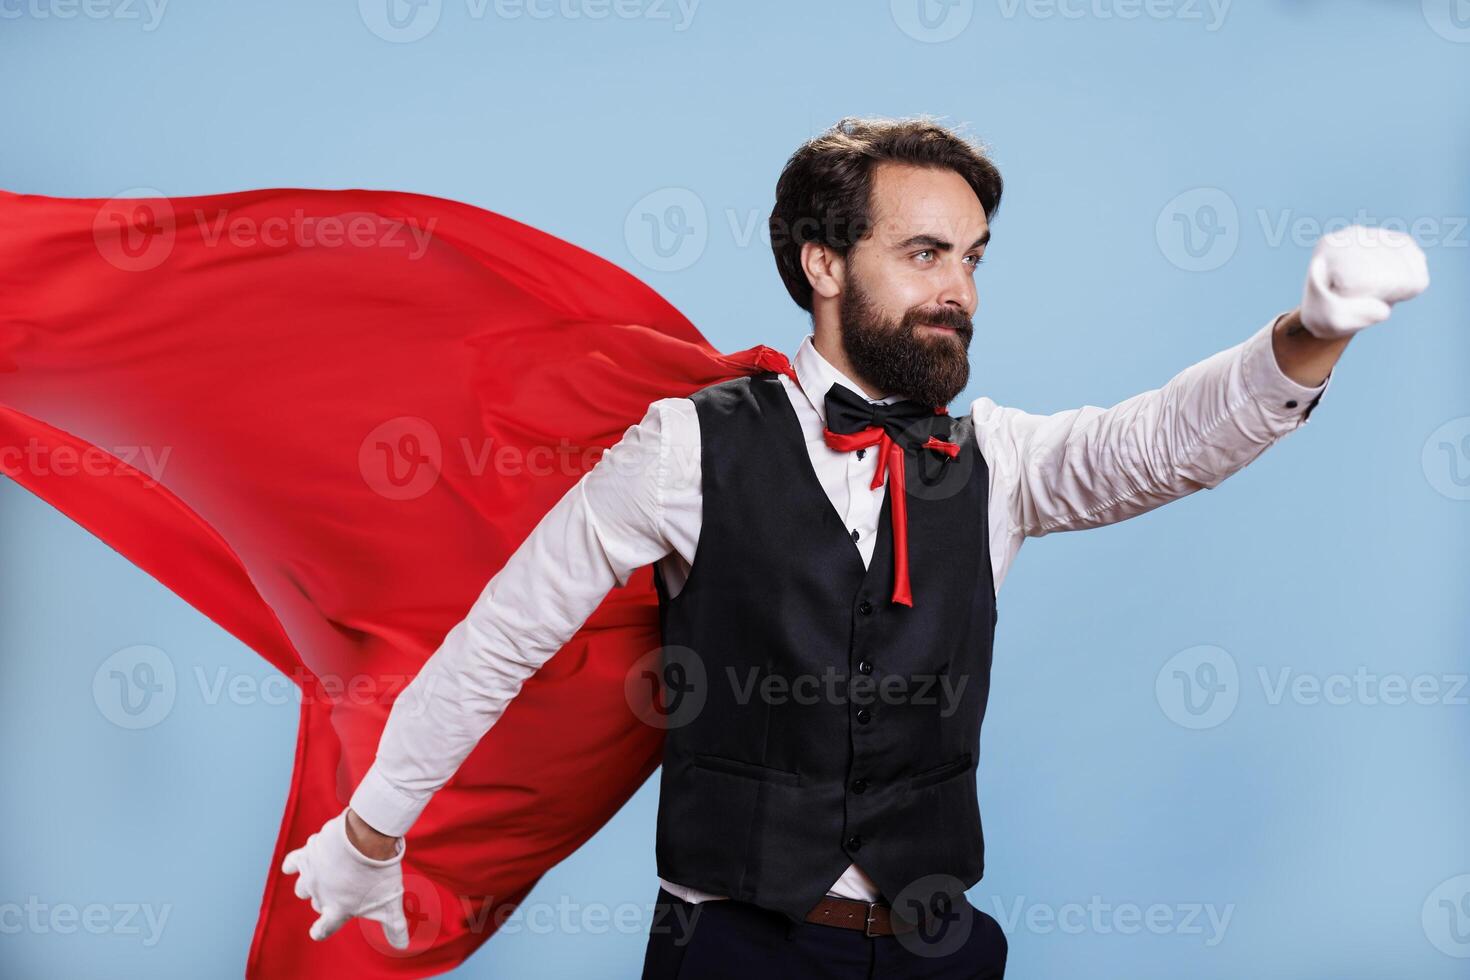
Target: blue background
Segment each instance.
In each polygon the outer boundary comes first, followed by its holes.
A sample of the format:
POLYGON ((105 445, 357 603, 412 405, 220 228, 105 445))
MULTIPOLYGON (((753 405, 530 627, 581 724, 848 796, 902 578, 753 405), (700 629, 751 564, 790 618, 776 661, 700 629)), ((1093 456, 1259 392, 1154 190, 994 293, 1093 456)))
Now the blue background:
MULTIPOLYGON (((724 351, 766 343, 792 353, 809 325, 782 289, 761 232, 782 162, 800 142, 848 114, 932 114, 988 142, 1008 182, 980 285, 971 385, 955 406, 984 394, 1035 413, 1114 403, 1245 337, 1298 300, 1316 221, 1418 219, 1435 285, 1350 346, 1312 420, 1227 483, 1114 527, 1029 541, 1001 590, 997 657, 979 781, 989 861, 970 899, 1004 924, 1013 977, 1462 978, 1470 968, 1470 904, 1449 919, 1470 870, 1470 691, 1454 689, 1467 672, 1470 407, 1466 214, 1470 214, 1470 4, 1452 2, 1234 3, 1220 22, 1201 1, 1163 0, 1131 20, 1124 0, 960 3, 926 29, 913 4, 703 0, 687 22, 675 4, 640 0, 598 19, 593 0, 501 9, 455 0, 418 10, 421 39, 392 41, 381 3, 173 0, 156 23, 142 5, 74 11, 61 0, 0 1, 0 188, 99 198, 146 186, 173 196, 282 185, 404 189, 464 200, 543 228, 623 265, 664 293, 724 351), (1173 656, 1204 644, 1224 649, 1238 669, 1233 713, 1203 730, 1181 726, 1155 682, 1173 656), (1361 670, 1431 684, 1436 703, 1387 705, 1355 693, 1342 704, 1271 694, 1283 670, 1323 680, 1361 670), (1175 928, 1126 934, 1109 917, 1064 930, 1043 917, 1087 904, 1168 906, 1175 928), (693 234, 664 272, 642 227, 647 196, 683 202, 693 234), (1191 904, 1231 915, 1221 938, 1206 917, 1180 927, 1191 904), (1281 239, 1276 229, 1299 218, 1307 231, 1281 239), (1203 272, 1187 249, 1206 243, 1203 272)), ((252 697, 208 699, 218 676, 259 684, 273 673, 259 658, 48 506, 6 481, 0 503, 0 975, 237 976, 242 972, 292 765, 296 709, 277 684, 252 697), (160 724, 132 732, 110 723, 92 697, 93 673, 112 652, 141 642, 164 650, 178 671, 176 705, 160 724), (51 905, 146 903, 169 914, 161 935, 6 927, 29 895, 51 905)), ((655 780, 532 893, 531 902, 644 907, 636 929, 506 928, 459 971, 459 976, 636 977, 654 893, 655 780)))

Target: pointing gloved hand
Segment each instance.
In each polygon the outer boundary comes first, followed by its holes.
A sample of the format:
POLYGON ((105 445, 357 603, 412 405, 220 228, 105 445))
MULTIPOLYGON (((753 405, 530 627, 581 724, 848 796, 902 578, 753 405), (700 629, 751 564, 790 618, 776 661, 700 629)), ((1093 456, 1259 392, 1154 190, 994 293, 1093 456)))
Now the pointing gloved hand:
POLYGON ((1314 248, 1300 310, 1301 321, 1308 331, 1319 338, 1342 338, 1388 318, 1393 304, 1411 299, 1427 289, 1429 278, 1425 255, 1409 235, 1391 230, 1355 225, 1323 235, 1314 248))
POLYGON ((309 900, 313 909, 321 914, 309 929, 312 940, 323 940, 339 929, 349 918, 358 917, 379 922, 390 945, 398 949, 407 949, 409 939, 403 904, 404 890, 401 863, 407 844, 400 838, 397 842, 398 854, 388 859, 372 859, 356 847, 348 837, 346 825, 347 807, 342 812, 328 820, 319 831, 310 835, 303 846, 286 854, 280 867, 284 874, 299 874, 295 887, 296 896, 309 900))

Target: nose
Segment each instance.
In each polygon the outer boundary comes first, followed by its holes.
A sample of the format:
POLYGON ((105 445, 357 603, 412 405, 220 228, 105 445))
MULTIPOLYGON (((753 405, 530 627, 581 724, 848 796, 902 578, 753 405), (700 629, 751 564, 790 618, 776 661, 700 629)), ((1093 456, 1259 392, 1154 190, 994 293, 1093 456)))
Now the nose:
POLYGON ((939 304, 958 310, 967 317, 972 316, 977 306, 978 299, 972 272, 965 267, 962 261, 957 260, 949 265, 941 290, 936 299, 939 304))

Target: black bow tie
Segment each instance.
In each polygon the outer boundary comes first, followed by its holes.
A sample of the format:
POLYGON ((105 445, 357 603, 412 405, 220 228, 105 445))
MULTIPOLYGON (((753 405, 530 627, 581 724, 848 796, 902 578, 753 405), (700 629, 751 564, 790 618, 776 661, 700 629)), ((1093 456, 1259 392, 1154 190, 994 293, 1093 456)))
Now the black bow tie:
POLYGON ((871 403, 851 389, 839 383, 833 383, 825 397, 826 428, 834 433, 847 434, 860 432, 870 427, 884 429, 892 440, 911 450, 920 449, 931 434, 946 440, 949 434, 949 416, 942 411, 913 400, 901 400, 886 404, 871 403))
POLYGON ((913 606, 908 567, 904 451, 934 450, 953 458, 961 451, 958 444, 948 441, 951 421, 944 407, 927 407, 913 400, 903 400, 884 405, 869 402, 845 386, 834 382, 825 396, 827 419, 823 437, 831 449, 847 452, 878 445, 877 469, 869 488, 878 489, 886 478, 891 480, 889 497, 894 559, 894 583, 891 602, 913 606))

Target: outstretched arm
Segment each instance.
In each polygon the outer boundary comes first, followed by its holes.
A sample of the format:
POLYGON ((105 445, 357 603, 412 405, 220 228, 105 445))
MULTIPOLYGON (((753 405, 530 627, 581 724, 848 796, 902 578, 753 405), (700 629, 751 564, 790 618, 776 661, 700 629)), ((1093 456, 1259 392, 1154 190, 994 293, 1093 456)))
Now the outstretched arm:
POLYGON ((1423 253, 1404 235, 1356 227, 1323 238, 1313 255, 1301 308, 1280 315, 1244 342, 1191 365, 1160 388, 1138 394, 1109 408, 1086 406, 1049 415, 1029 414, 980 397, 971 406, 978 438, 992 469, 993 500, 1008 523, 1011 552, 1023 537, 1105 525, 1137 515, 1202 488, 1216 486, 1306 420, 1328 386, 1333 367, 1355 331, 1387 318, 1392 304, 1419 294, 1429 283, 1423 253))
POLYGON ((997 405, 985 396, 971 406, 978 440, 992 471, 992 517, 1006 517, 1012 549, 1024 538, 1106 525, 1130 518, 1206 487, 1215 486, 1259 456, 1269 446, 1304 423, 1331 380, 1329 374, 1310 387, 1286 375, 1272 348, 1294 314, 1286 313, 1256 331, 1249 339, 1185 368, 1161 387, 1137 394, 1108 408, 1088 405, 1043 416, 997 405))

